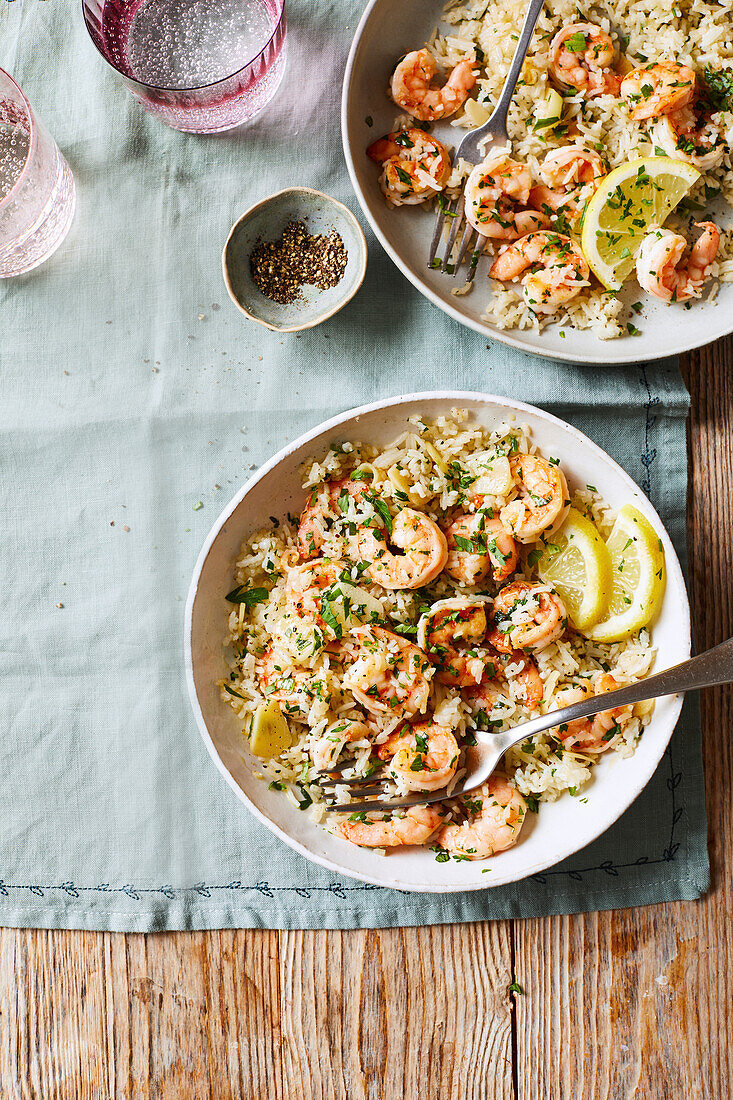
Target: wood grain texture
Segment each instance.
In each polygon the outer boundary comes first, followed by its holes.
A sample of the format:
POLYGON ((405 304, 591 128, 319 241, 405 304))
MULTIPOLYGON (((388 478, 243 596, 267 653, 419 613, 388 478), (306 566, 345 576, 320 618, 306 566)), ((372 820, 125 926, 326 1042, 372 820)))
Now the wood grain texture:
MULTIPOLYGON (((711 891, 698 903, 676 903, 597 914, 528 920, 515 925, 515 963, 517 979, 528 990, 517 1006, 517 1100, 573 1097, 577 1100, 667 1100, 729 1100, 733 1095, 732 949, 730 931, 733 903, 731 860, 733 770, 731 688, 704 691, 701 701, 712 881, 711 891)), ((697 351, 683 366, 692 401, 689 456, 691 468, 688 519, 693 623, 697 649, 706 649, 733 635, 733 381, 733 341, 728 340, 697 351)))
MULTIPOLYGON (((733 1098, 733 995, 733 887, 730 864, 733 821, 732 697, 729 688, 704 693, 702 707, 713 887, 702 901, 586 915, 429 928, 346 932, 223 931, 156 935, 0 930, 0 1098, 10 1100, 426 1100, 726 1100, 733 1098), (506 990, 514 979, 525 988, 525 996, 510 997, 506 990)), ((733 341, 702 349, 687 359, 684 372, 692 395, 690 530, 693 618, 698 649, 733 635, 733 379, 733 341)))
POLYGON ((511 1015, 507 988, 511 981, 509 928, 506 923, 482 923, 431 928, 349 932, 283 932, 281 954, 284 1077, 289 1087, 284 1094, 296 1100, 381 1100, 385 1097, 419 1097, 423 1100, 442 1100, 447 1096, 511 1098, 511 1015))

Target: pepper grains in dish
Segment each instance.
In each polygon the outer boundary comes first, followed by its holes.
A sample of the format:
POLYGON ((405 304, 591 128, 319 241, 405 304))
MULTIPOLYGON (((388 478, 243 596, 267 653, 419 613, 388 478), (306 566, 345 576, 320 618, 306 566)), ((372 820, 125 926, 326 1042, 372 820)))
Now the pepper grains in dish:
MULTIPOLYGON (((733 49, 728 7, 703 0, 676 6, 655 0, 641 8, 630 0, 608 0, 580 6, 573 0, 549 0, 541 14, 508 114, 509 150, 487 151, 483 163, 453 162, 452 145, 459 143, 461 129, 473 129, 488 119, 501 92, 525 14, 524 0, 451 0, 444 9, 443 24, 425 45, 397 60, 387 93, 400 111, 388 136, 373 143, 366 152, 383 167, 378 182, 389 206, 436 202, 443 210, 464 191, 466 220, 481 237, 472 255, 484 255, 491 296, 484 319, 501 328, 541 328, 552 321, 592 331, 602 340, 633 333, 646 297, 690 309, 700 297, 714 298, 719 281, 733 281, 733 235, 729 207, 733 205, 733 49), (628 281, 636 301, 630 309, 618 292, 628 281), (417 142, 415 126, 430 131, 417 142)), ((445 270, 451 275, 462 231, 445 270)), ((475 286, 479 278, 453 291, 462 294, 475 286)), ((451 211, 443 232, 453 230, 451 211)))
POLYGON ((301 513, 247 538, 235 564, 236 587, 229 595, 229 675, 219 683, 223 697, 238 714, 263 780, 346 841, 376 849, 429 844, 439 859, 484 859, 516 843, 526 814, 566 792, 580 797, 601 752, 632 754, 654 705, 618 709, 532 737, 507 753, 501 770, 471 796, 451 797, 464 772, 464 750, 477 739, 515 726, 533 715, 646 676, 655 660, 648 627, 663 592, 664 564, 656 535, 640 514, 626 505, 615 519, 594 486, 570 490, 557 458, 538 454, 527 429, 509 420, 489 428, 473 424, 465 411, 431 422, 415 416, 394 443, 382 449, 358 442, 337 442, 303 468, 304 505, 301 513), (342 777, 385 777, 388 795, 445 791, 445 801, 404 811, 348 814, 349 793, 339 787, 346 813, 326 816, 321 783, 337 765, 342 777), (651 578, 649 590, 635 593, 633 577, 651 578))
POLYGON ((289 304, 303 297, 303 287, 307 284, 325 290, 336 286, 342 280, 348 261, 348 255, 340 235, 334 230, 328 235, 310 236, 303 221, 291 221, 285 228, 280 239, 275 241, 257 243, 250 256, 251 273, 254 283, 266 297, 281 304, 289 304))

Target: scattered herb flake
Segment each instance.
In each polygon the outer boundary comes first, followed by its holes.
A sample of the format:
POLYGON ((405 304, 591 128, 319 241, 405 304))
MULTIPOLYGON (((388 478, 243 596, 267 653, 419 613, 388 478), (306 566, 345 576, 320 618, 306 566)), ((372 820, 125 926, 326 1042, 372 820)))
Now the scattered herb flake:
POLYGON ((268 599, 269 593, 266 588, 248 588, 243 585, 237 587, 226 595, 225 599, 229 602, 236 604, 243 604, 249 608, 268 599))

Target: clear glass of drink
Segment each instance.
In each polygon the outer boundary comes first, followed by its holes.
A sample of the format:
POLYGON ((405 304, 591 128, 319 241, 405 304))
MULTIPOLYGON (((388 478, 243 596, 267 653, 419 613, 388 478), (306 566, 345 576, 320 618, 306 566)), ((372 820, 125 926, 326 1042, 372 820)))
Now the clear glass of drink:
POLYGON ((0 68, 0 279, 28 272, 43 262, 61 245, 71 225, 75 206, 75 190, 72 174, 54 141, 32 110, 28 101, 15 81, 0 68))
POLYGON ((232 129, 259 112, 276 93, 285 68, 285 0, 82 0, 85 20, 91 38, 106 61, 121 74, 127 86, 146 109, 177 130, 196 133, 212 133, 232 129))

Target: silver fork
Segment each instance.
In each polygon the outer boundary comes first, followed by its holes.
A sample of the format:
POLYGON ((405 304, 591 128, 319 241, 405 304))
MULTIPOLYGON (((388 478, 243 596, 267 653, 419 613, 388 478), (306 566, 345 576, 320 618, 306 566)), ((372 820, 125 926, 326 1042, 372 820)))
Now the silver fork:
MULTIPOLYGON (((692 690, 733 682, 733 637, 707 652, 639 682, 535 718, 500 734, 475 731, 477 745, 467 747, 465 764, 467 773, 451 792, 450 798, 460 797, 480 788, 493 772, 508 749, 521 742, 553 727, 591 716, 605 710, 692 690)), ((327 800, 326 809, 331 812, 352 813, 377 809, 382 810, 398 809, 447 800, 445 790, 435 792, 424 792, 398 799, 376 797, 366 800, 341 804, 327 800)), ((330 779, 320 781, 320 785, 335 793, 335 788, 343 786, 351 796, 384 795, 384 784, 391 781, 385 773, 360 779, 330 779)))
MULTIPOLYGON (((486 156, 478 147, 491 138, 494 145, 508 146, 507 117, 509 108, 538 17, 543 7, 544 0, 530 0, 527 12, 514 55, 500 96, 491 117, 482 125, 467 133, 456 149, 455 164, 460 157, 475 165, 479 164, 486 156)), ((450 258, 463 222, 465 199, 463 191, 460 196, 450 204, 446 203, 443 196, 439 196, 439 211, 429 253, 428 266, 454 275, 471 247, 472 251, 467 283, 472 281, 487 238, 477 233, 470 224, 466 224, 455 261, 451 266, 450 258), (446 218, 452 221, 442 262, 437 256, 446 218)))

